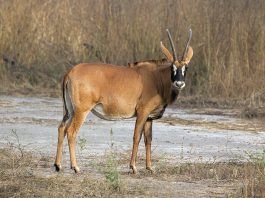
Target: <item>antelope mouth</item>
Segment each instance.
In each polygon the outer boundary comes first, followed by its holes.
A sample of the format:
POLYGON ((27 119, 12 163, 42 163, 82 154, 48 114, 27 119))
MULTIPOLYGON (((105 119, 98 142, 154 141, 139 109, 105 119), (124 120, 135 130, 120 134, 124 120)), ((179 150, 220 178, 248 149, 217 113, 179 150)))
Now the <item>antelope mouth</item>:
POLYGON ((181 90, 185 87, 185 82, 181 81, 175 81, 173 84, 176 89, 181 90))

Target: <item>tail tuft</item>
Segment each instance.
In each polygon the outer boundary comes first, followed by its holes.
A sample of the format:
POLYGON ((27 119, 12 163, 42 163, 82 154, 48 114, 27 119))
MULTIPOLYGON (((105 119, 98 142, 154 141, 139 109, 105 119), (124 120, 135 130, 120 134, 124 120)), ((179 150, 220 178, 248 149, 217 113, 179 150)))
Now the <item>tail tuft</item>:
POLYGON ((69 118, 68 112, 64 115, 63 120, 63 122, 67 122, 67 121, 69 118))

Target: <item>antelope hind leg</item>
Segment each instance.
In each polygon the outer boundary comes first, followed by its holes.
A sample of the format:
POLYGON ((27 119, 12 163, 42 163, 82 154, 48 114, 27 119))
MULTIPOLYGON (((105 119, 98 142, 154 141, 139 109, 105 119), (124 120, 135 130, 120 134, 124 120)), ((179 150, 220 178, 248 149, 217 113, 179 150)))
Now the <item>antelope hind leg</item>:
POLYGON ((80 171, 79 167, 77 166, 75 150, 76 144, 76 137, 79 130, 85 120, 86 116, 88 112, 76 111, 73 116, 73 117, 68 126, 66 129, 67 136, 68 140, 69 150, 70 154, 71 168, 72 169, 77 173, 81 172, 80 171))
POLYGON ((62 168, 61 162, 62 158, 63 143, 66 133, 65 129, 66 125, 65 120, 64 118, 63 120, 59 126, 58 129, 58 136, 57 151, 54 165, 57 172, 61 170, 62 168))

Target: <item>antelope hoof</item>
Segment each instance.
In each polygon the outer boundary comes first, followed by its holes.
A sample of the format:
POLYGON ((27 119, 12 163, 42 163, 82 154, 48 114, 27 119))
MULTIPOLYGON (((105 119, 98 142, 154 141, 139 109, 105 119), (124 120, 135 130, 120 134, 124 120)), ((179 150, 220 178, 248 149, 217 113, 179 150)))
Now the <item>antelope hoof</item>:
POLYGON ((80 173, 80 168, 77 166, 73 167, 70 168, 72 169, 76 172, 74 173, 78 173, 76 174, 80 173))
POLYGON ((132 168, 133 174, 137 174, 137 171, 136 166, 130 165, 131 170, 132 168))
POLYGON ((57 165, 55 162, 54 167, 55 165, 55 169, 58 173, 62 168, 62 166, 61 165, 57 165))
POLYGON ((150 167, 146 167, 146 168, 152 175, 154 172, 154 170, 150 167))

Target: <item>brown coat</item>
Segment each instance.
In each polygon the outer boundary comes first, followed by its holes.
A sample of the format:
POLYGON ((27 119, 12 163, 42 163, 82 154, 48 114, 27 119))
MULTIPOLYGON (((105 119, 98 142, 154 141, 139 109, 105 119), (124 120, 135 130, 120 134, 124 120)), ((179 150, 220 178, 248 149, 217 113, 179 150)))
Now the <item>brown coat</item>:
POLYGON ((192 48, 188 46, 190 39, 188 40, 183 60, 179 61, 176 58, 176 53, 172 56, 161 42, 162 51, 168 59, 138 62, 130 64, 126 67, 107 64, 80 64, 75 66, 65 75, 62 86, 64 103, 64 117, 58 129, 58 141, 55 165, 57 171, 61 170, 61 164, 63 141, 66 134, 67 134, 70 153, 71 166, 76 172, 80 172, 76 161, 75 152, 76 136, 86 117, 90 111, 101 118, 109 120, 115 120, 136 117, 133 141, 133 146, 130 166, 135 174, 136 172, 136 159, 138 147, 143 131, 146 150, 146 168, 151 171, 151 152, 152 130, 152 120, 161 118, 168 104, 172 103, 177 98, 180 89, 185 86, 184 79, 187 65, 191 58, 193 53, 192 48))

